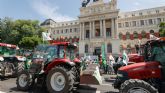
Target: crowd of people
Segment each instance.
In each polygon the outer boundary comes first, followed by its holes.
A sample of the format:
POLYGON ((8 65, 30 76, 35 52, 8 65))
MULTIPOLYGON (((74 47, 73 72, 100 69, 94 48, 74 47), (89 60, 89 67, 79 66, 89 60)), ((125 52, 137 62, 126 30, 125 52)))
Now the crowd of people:
POLYGON ((129 59, 127 54, 126 51, 122 51, 124 52, 120 55, 119 55, 116 57, 111 54, 109 54, 108 58, 105 60, 102 56, 102 55, 97 56, 99 57, 95 57, 95 61, 92 57, 93 56, 86 56, 82 58, 81 57, 83 68, 84 66, 84 70, 88 65, 89 64, 98 64, 100 69, 101 70, 106 74, 116 74, 118 69, 119 68, 123 66, 129 65, 128 64, 129 59))

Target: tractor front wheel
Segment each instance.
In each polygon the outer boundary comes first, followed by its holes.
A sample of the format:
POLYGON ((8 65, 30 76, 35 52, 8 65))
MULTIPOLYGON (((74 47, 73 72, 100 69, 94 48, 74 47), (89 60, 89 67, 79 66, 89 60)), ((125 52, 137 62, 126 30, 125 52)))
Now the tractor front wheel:
POLYGON ((32 82, 32 77, 31 73, 30 75, 28 71, 24 70, 23 71, 18 73, 18 76, 16 82, 17 87, 19 90, 26 91, 30 88, 31 88, 33 83, 32 82))
POLYGON ((142 80, 135 79, 131 79, 126 81, 121 85, 120 89, 120 93, 158 93, 158 90, 156 89, 148 83, 142 80))
POLYGON ((50 93, 67 93, 71 91, 73 87, 73 83, 74 83, 72 79, 73 79, 71 75, 71 72, 66 69, 67 68, 61 67, 56 67, 54 68, 48 73, 46 81, 47 89, 50 93))

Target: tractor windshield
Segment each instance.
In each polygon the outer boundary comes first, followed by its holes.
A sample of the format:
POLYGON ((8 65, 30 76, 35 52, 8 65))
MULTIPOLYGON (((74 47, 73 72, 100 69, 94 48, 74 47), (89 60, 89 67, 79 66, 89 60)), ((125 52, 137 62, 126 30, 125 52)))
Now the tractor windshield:
POLYGON ((160 62, 160 63, 165 65, 165 43, 160 43, 158 44, 153 46, 151 52, 151 60, 157 61, 160 62))
POLYGON ((8 47, 4 46, 0 46, 0 55, 6 57, 11 56, 15 56, 16 54, 16 48, 8 47))

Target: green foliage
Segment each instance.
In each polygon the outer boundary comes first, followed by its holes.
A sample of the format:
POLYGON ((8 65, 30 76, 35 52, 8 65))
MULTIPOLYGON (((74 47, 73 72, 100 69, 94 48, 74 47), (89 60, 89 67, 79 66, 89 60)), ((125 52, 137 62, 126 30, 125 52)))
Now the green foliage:
POLYGON ((161 22, 163 23, 160 23, 159 28, 160 26, 159 33, 160 31, 160 36, 163 37, 165 37, 165 22, 161 22))
POLYGON ((42 33, 44 30, 44 29, 40 27, 39 22, 40 21, 34 20, 12 20, 11 18, 7 18, 7 17, 3 19, 0 19, 0 42, 2 42, 12 44, 18 45, 22 47, 32 48, 37 44, 41 43, 42 33), (27 44, 24 43, 26 42, 27 44))
POLYGON ((22 46, 21 47, 28 49, 32 49, 36 46, 42 42, 42 39, 37 36, 34 36, 30 37, 23 37, 21 41, 18 43, 22 46))

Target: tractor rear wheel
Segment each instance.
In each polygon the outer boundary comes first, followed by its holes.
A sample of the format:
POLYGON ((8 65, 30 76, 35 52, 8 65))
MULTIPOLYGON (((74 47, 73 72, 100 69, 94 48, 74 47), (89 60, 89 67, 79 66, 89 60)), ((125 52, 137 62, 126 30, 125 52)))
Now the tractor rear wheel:
POLYGON ((148 83, 142 80, 135 79, 131 79, 126 81, 121 85, 120 89, 120 93, 158 93, 158 90, 156 89, 148 83))
POLYGON ((49 72, 47 76, 46 82, 47 88, 47 90, 51 93, 67 93, 71 91, 73 87, 73 82, 74 84, 73 80, 74 81, 72 77, 71 72, 66 69, 67 68, 61 67, 56 67, 54 68, 50 71, 49 72))
POLYGON ((33 80, 32 82, 32 77, 31 73, 30 75, 28 71, 24 70, 20 72, 19 71, 18 76, 16 82, 17 87, 19 90, 26 91, 30 88, 32 87, 33 83, 32 84, 33 80))

